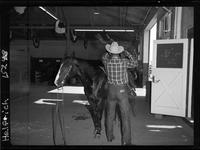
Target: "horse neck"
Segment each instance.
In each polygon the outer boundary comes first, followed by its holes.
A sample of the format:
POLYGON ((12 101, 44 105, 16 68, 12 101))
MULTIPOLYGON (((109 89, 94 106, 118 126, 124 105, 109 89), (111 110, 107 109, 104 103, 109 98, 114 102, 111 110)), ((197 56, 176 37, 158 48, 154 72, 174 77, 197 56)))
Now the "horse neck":
POLYGON ((78 74, 78 76, 82 83, 84 87, 86 87, 92 84, 89 82, 89 78, 83 73, 85 72, 81 72, 79 76, 78 74))
POLYGON ((85 92, 86 96, 96 98, 98 98, 99 92, 105 85, 106 80, 106 76, 104 72, 99 67, 98 68, 99 64, 98 65, 96 60, 96 62, 81 61, 79 62, 80 64, 79 71, 81 74, 80 73, 79 77, 84 87, 85 92))

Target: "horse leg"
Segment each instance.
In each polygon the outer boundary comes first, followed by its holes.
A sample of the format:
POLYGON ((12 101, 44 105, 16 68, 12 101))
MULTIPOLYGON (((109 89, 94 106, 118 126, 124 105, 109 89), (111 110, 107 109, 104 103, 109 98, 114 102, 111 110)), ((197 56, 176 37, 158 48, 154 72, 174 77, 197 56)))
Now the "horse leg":
POLYGON ((96 118, 97 118, 96 122, 95 131, 95 135, 96 137, 100 137, 101 133, 101 129, 102 129, 101 127, 101 123, 103 112, 105 105, 105 99, 99 99, 99 103, 97 104, 96 113, 96 118))
POLYGON ((101 111, 100 110, 96 110, 95 113, 95 127, 94 134, 95 138, 99 138, 101 134, 101 111))
MULTIPOLYGON (((95 108, 89 105, 85 105, 88 110, 90 113, 94 126, 95 130, 94 128, 94 132, 95 132, 97 127, 98 127, 97 119, 96 115, 97 116, 95 112, 95 108)), ((94 133, 94 134, 95 134, 95 133, 94 133)))
POLYGON ((101 121, 104 108, 104 100, 100 100, 100 102, 95 106, 96 105, 90 106, 92 105, 86 105, 86 107, 90 113, 93 121, 94 127, 94 137, 97 138, 95 137, 100 137, 101 133, 101 121))

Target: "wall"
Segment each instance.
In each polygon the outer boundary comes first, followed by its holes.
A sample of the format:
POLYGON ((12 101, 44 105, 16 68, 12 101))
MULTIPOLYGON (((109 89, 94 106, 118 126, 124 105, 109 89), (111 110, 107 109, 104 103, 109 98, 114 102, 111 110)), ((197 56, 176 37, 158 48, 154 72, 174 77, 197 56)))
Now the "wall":
MULTIPOLYGON (((22 40, 11 41, 12 52, 16 50, 15 47, 19 47, 20 46, 26 49, 29 49, 30 57, 36 57, 55 58, 63 58, 65 54, 65 52, 66 50, 68 54, 71 54, 74 50, 76 57, 81 58, 94 60, 99 59, 101 58, 102 54, 106 52, 105 47, 106 46, 102 44, 98 41, 88 41, 88 45, 86 49, 84 47, 83 40, 78 41, 75 43, 71 42, 70 44, 70 48, 68 51, 66 48, 66 41, 58 41, 54 40, 48 41, 41 41, 40 44, 39 48, 35 48, 32 43, 32 41, 26 42, 28 41, 22 40)), ((127 50, 131 51, 137 47, 134 42, 124 41, 119 41, 119 44, 124 46, 127 50)))
POLYGON ((15 45, 14 48, 11 44, 10 49, 10 96, 12 99, 26 95, 29 91, 29 71, 28 50, 26 46, 22 45, 15 45))
POLYGON ((187 36, 187 30, 193 27, 194 25, 194 7, 183 7, 182 10, 182 16, 181 31, 181 38, 186 38, 187 36))
POLYGON ((191 38, 194 38, 194 33, 193 29, 194 25, 194 7, 183 7, 182 10, 182 16, 181 33, 181 38, 188 38, 189 42, 188 57, 188 82, 187 80, 188 88, 188 93, 187 110, 187 117, 194 119, 194 101, 192 91, 193 77, 193 68, 194 70, 193 61, 193 54, 194 49, 193 42, 192 43, 191 38), (189 34, 188 35, 188 30, 189 30, 189 34), (192 29, 190 30, 188 29, 192 29))
POLYGON ((169 32, 164 32, 163 22, 164 20, 165 15, 169 15, 166 10, 163 9, 158 12, 157 21, 157 39, 173 39, 174 37, 174 29, 175 13, 175 7, 168 7, 170 8, 166 8, 169 9, 171 12, 171 21, 170 21, 171 23, 170 28, 171 28, 169 32), (162 25, 160 24, 162 21, 162 25))

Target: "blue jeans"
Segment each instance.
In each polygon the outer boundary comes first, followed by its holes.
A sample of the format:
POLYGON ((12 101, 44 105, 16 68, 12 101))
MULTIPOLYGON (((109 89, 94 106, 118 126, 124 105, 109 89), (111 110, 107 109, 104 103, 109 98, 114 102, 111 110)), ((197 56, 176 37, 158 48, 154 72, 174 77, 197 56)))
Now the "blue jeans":
POLYGON ((118 104, 120 112, 121 129, 122 139, 122 144, 131 144, 131 127, 130 116, 131 112, 130 105, 128 99, 128 89, 127 85, 116 85, 108 84, 108 97, 106 103, 106 117, 105 121, 106 129, 106 133, 108 141, 112 141, 113 137, 114 139, 113 132, 113 124, 115 117, 115 113, 117 103, 118 104))

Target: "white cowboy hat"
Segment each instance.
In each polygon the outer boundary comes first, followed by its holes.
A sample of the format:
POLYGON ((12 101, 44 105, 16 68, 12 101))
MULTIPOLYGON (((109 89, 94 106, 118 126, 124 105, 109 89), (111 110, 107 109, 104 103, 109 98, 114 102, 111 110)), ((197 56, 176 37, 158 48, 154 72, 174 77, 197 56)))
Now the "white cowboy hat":
POLYGON ((123 46, 119 46, 117 42, 112 42, 111 46, 110 44, 106 44, 105 48, 106 48, 107 51, 113 54, 118 54, 124 51, 124 47, 123 46))

